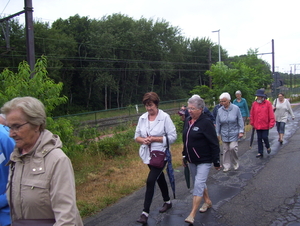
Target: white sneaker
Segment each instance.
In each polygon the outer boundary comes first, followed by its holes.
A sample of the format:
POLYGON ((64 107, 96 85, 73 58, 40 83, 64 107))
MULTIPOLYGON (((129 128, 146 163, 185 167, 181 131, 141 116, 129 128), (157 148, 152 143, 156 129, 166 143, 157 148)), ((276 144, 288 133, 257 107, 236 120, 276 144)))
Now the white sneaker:
POLYGON ((230 170, 225 168, 224 167, 223 172, 228 172, 230 170))
POLYGON ((208 209, 212 207, 212 203, 208 204, 209 203, 204 203, 200 209, 198 210, 202 213, 203 213, 207 211, 208 209))
POLYGON ((233 166, 234 170, 237 170, 239 167, 239 163, 237 163, 237 164, 233 166))

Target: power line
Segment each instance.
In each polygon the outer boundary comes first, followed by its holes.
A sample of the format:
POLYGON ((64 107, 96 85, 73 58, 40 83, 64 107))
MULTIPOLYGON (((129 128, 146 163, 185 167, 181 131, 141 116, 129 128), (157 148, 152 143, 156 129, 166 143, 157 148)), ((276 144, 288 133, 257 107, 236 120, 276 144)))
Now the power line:
POLYGON ((6 5, 1 13, 1 16, 8 5, 10 1, 11 0, 8 0, 7 4, 6 5))

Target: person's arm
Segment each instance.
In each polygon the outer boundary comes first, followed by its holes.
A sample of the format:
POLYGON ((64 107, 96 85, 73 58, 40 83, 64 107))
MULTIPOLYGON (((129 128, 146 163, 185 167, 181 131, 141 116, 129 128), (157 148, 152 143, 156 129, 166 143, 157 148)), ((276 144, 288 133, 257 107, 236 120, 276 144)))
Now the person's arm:
POLYGON ((163 142, 163 137, 154 137, 148 136, 150 137, 137 137, 135 140, 137 143, 142 144, 148 145, 152 143, 153 142, 163 142))
POLYGON ((137 143, 142 144, 148 145, 152 142, 150 141, 148 136, 143 136, 142 133, 143 120, 140 116, 138 123, 136 127, 135 134, 134 138, 137 143))
POLYGON ((52 175, 50 183, 50 199, 56 222, 55 226, 68 225, 77 225, 76 219, 78 212, 76 204, 76 199, 75 180, 74 175, 73 168, 69 159, 66 155, 59 154, 62 155, 56 158, 58 158, 54 164, 53 169, 52 175))
POLYGON ((185 143, 187 138, 186 139, 187 132, 186 132, 187 130, 186 129, 187 125, 186 125, 188 122, 187 118, 184 123, 182 134, 182 140, 183 146, 182 157, 183 157, 187 156, 187 152, 185 143))
POLYGON ((7 198, 5 192, 4 194, 0 194, 0 209, 1 209, 7 206, 8 204, 7 198))
POLYGON ((275 101, 274 99, 272 107, 273 111, 276 109, 277 102, 277 98, 275 98, 275 101))
POLYGON ((244 124, 243 117, 242 117, 240 109, 238 108, 236 112, 237 112, 237 116, 239 128, 239 133, 238 138, 242 138, 244 134, 244 124))
POLYGON ((250 111, 250 126, 251 124, 254 128, 254 106, 255 108, 254 103, 253 101, 250 111))
MULTIPOLYGON (((10 156, 14 149, 15 143, 15 141, 11 138, 5 135, 1 135, 0 144, 3 156, 1 158, 4 160, 0 163, 0 167, 2 167, 1 171, 4 173, 4 172, 7 172, 7 174, 5 173, 6 175, 1 174, 1 176, 5 176, 6 178, 5 182, 7 183, 8 176, 9 166, 5 166, 6 164, 9 160, 10 156)), ((0 194, 0 209, 6 207, 7 207, 8 203, 7 197, 5 192, 4 190, 2 194, 0 194)), ((4 178, 0 178, 2 180, 4 180, 4 178)))
POLYGON ((292 109, 289 101, 287 99, 287 105, 288 111, 294 121, 295 116, 292 109))
MULTIPOLYGON (((169 144, 171 144, 175 142, 177 138, 177 135, 176 128, 172 120, 168 114, 166 114, 165 121, 164 129, 169 141, 169 144)), ((166 137, 164 137, 163 143, 166 144, 165 141, 166 143, 166 137)))
POLYGON ((218 111, 215 124, 215 128, 217 136, 217 138, 218 136, 220 141, 221 132, 221 128, 219 116, 219 112, 218 111))
POLYGON ((275 123, 275 117, 273 107, 271 103, 272 102, 268 102, 270 103, 268 108, 269 122, 269 127, 270 129, 274 127, 275 123))
POLYGON ((209 144, 212 155, 213 163, 215 168, 219 168, 220 166, 220 148, 219 143, 215 129, 214 125, 209 121, 208 121, 204 124, 205 128, 205 133, 203 133, 209 144))

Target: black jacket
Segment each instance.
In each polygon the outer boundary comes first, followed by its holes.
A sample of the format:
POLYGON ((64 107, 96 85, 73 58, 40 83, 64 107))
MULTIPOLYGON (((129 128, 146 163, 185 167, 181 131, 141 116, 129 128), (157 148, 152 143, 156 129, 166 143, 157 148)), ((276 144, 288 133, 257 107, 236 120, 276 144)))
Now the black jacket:
POLYGON ((215 167, 219 167, 220 165, 219 153, 220 153, 219 143, 213 123, 206 114, 201 114, 200 116, 190 128, 189 122, 191 119, 190 117, 186 118, 184 125, 183 132, 183 150, 182 154, 187 160, 187 161, 195 164, 206 163, 213 163, 215 167))

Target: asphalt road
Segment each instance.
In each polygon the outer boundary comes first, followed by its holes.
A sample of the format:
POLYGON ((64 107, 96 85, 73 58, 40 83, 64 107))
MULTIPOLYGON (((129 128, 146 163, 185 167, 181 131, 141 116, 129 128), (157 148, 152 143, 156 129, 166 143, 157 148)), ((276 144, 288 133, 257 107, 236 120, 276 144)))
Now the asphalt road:
MULTIPOLYGON (((270 140, 272 152, 268 155, 265 149, 264 158, 260 159, 256 159, 257 149, 256 135, 251 149, 249 149, 250 132, 247 134, 247 138, 239 143, 239 150, 240 168, 236 171, 232 170, 226 173, 221 171, 217 171, 212 167, 207 183, 210 197, 214 206, 205 213, 197 213, 194 225, 221 226, 300 226, 300 132, 299 128, 300 116, 300 105, 293 108, 296 118, 297 119, 288 121, 283 145, 279 145, 276 128, 270 129, 270 140)), ((183 173, 183 166, 175 170, 176 186, 176 199, 172 200, 173 204, 173 208, 162 214, 158 210, 163 204, 159 189, 157 189, 153 200, 147 226, 187 226, 184 220, 188 215, 191 209, 192 203, 192 196, 191 189, 187 189, 183 173)), ((145 187, 144 187, 95 215, 84 220, 84 226, 135 226, 142 225, 135 221, 142 212, 145 187)))

